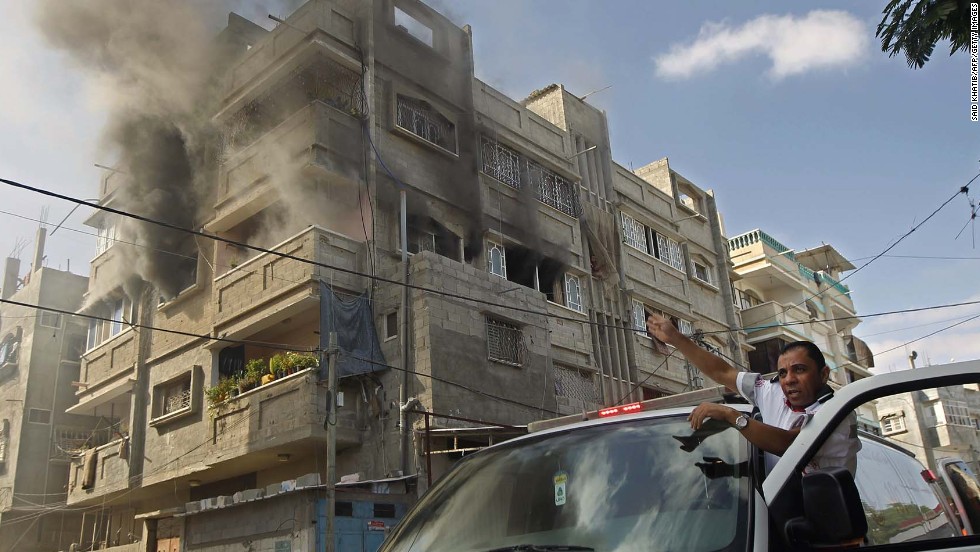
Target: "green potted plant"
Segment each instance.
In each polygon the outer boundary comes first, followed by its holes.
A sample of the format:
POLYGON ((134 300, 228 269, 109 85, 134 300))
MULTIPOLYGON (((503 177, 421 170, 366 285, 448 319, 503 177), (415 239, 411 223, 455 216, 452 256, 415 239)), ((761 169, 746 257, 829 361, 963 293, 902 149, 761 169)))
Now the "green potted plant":
POLYGON ((269 365, 270 373, 271 371, 278 380, 288 375, 287 368, 287 358, 285 354, 281 353, 277 353, 270 358, 269 365))
POLYGON ((253 389, 259 385, 261 381, 262 374, 267 371, 265 360, 260 358, 249 360, 246 364, 239 386, 241 393, 253 389))
POLYGON ((220 384, 223 384, 226 388, 228 397, 231 398, 237 397, 240 393, 239 384, 239 379, 236 375, 232 375, 221 380, 220 384))
POLYGON ((228 390, 225 384, 226 379, 222 379, 213 386, 209 387, 205 390, 205 395, 208 402, 209 411, 215 411, 218 405, 229 398, 228 390))

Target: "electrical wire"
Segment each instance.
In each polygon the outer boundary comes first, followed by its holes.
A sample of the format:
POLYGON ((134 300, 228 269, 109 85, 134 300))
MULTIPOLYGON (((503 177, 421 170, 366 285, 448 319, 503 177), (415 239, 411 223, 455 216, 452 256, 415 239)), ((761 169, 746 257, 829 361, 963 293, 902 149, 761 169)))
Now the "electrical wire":
POLYGON ((207 340, 237 344, 243 344, 269 348, 277 348, 287 351, 308 353, 317 350, 309 348, 297 348, 293 345, 289 344, 267 342, 220 337, 159 327, 89 314, 75 312, 16 301, 9 299, 0 299, 0 303, 54 312, 70 316, 78 317, 107 322, 125 324, 132 328, 144 329, 207 340))

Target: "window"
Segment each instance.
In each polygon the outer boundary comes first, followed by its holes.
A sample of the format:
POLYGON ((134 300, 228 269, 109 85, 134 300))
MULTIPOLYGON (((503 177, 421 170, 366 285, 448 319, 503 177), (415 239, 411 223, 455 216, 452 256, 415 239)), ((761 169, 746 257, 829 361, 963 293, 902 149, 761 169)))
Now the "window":
POLYGON ((154 386, 152 392, 152 413, 151 426, 159 419, 167 416, 182 417, 177 415, 181 413, 187 414, 196 411, 196 405, 199 401, 197 396, 203 372, 199 365, 172 379, 154 386))
POLYGON ((680 271, 684 271, 684 260, 683 253, 678 242, 670 238, 659 233, 654 232, 656 239, 655 243, 656 247, 654 255, 657 259, 680 271))
POLYGON ((96 255, 100 255, 113 245, 116 240, 116 227, 114 222, 107 221, 103 221, 98 230, 97 246, 96 255))
POLYGON ((41 310, 39 317, 39 324, 44 327, 57 328, 61 328, 61 314, 49 311, 41 310))
POLYGON ((488 359, 517 366, 523 366, 526 348, 520 327, 488 316, 486 320, 488 348, 488 359))
POLYGON ((694 329, 692 323, 686 320, 672 317, 669 317, 682 334, 689 337, 694 334, 694 329))
POLYGON ((430 47, 433 47, 433 30, 404 11, 397 7, 394 7, 394 18, 395 26, 430 47))
POLYGON ((974 427, 970 417, 968 408, 966 402, 954 401, 943 401, 943 408, 947 424, 969 427, 974 427))
POLYGON ((692 261, 692 270, 694 278, 703 282, 714 285, 714 280, 711 268, 706 264, 696 261, 692 261))
POLYGON ((668 265, 680 271, 685 271, 684 255, 679 243, 675 240, 655 231, 641 223, 628 214, 621 212, 621 218, 625 243, 634 248, 651 255, 668 265))
POLYGON ((628 245, 646 253, 650 252, 647 244, 646 227, 624 212, 621 212, 621 216, 624 235, 624 240, 628 245))
POLYGON ((375 503, 373 510, 373 517, 380 518, 394 518, 396 515, 396 509, 394 504, 388 503, 375 503))
POLYGON ((90 313, 94 316, 101 317, 100 319, 90 318, 86 344, 89 351, 105 341, 121 333, 133 321, 133 303, 125 296, 106 300, 99 308, 90 313), (110 319, 104 321, 102 318, 110 319))
POLYGON ((505 278, 507 278, 506 258, 506 254, 504 246, 495 242, 487 241, 488 253, 487 257, 488 261, 488 268, 489 272, 498 276, 505 278))
POLYGON ((598 403, 598 394, 596 378, 593 372, 556 364, 553 365, 555 385, 555 393, 557 397, 575 401, 585 407, 589 407, 598 403))
POLYGON ((564 278, 565 290, 565 306, 582 313, 583 307, 581 295, 581 286, 579 277, 571 274, 565 274, 564 278))
POLYGON ((51 420, 51 411, 46 409, 40 409, 30 408, 28 416, 28 420, 30 423, 45 424, 49 424, 51 420))
POLYGON ((385 315, 385 322, 384 326, 385 330, 385 339, 387 340, 398 336, 398 315, 397 311, 391 311, 385 315))
POLYGON ((537 200, 573 217, 579 217, 578 186, 559 174, 530 159, 524 158, 515 151, 486 136, 481 136, 482 172, 515 189, 522 189, 522 174, 526 174, 523 182, 530 185, 537 200))
MULTIPOLYGON (((430 217, 424 216, 409 216, 407 222, 407 244, 409 256, 425 251, 429 251, 460 262, 460 238, 454 233, 430 217)), ((401 244, 400 228, 397 233, 398 247, 400 251, 401 244)))
POLYGON ((882 435, 886 436, 907 431, 906 422, 904 413, 897 413, 884 416, 880 422, 882 435))
POLYGON ((632 300, 631 315, 633 328, 636 333, 647 337, 646 319, 648 315, 643 304, 636 300, 632 300))
POLYGON ((521 185, 520 170, 520 157, 518 153, 485 136, 481 136, 482 156, 482 165, 484 173, 515 189, 520 189, 521 185))
POLYGON ((441 148, 453 153, 457 153, 455 125, 447 118, 434 109, 429 102, 400 95, 396 95, 396 122, 397 126, 426 141, 441 148))

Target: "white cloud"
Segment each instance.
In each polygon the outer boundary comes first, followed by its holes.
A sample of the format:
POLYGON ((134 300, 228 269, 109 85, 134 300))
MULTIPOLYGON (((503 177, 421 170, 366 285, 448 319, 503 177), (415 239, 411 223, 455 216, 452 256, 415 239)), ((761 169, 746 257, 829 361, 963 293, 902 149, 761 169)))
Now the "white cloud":
POLYGON ((668 53, 656 57, 656 73, 662 78, 685 79, 713 70, 722 64, 738 61, 750 55, 765 55, 773 62, 768 72, 772 78, 778 79, 819 69, 847 67, 853 65, 863 57, 870 42, 870 33, 863 22, 847 12, 817 10, 800 17, 792 16, 763 15, 736 27, 723 23, 707 23, 702 27, 696 40, 689 44, 674 44, 668 53))

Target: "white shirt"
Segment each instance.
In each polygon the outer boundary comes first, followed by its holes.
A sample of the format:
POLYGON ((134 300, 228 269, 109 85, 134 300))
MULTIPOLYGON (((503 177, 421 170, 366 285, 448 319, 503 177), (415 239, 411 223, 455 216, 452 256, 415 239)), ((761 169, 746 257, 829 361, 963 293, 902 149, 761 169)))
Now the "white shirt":
MULTIPOLYGON (((766 424, 788 430, 803 427, 820 407, 822 403, 816 401, 801 411, 794 411, 788 404, 780 385, 765 379, 759 374, 751 372, 741 372, 737 374, 736 385, 739 393, 748 401, 759 408, 763 420, 766 424)), ((832 433, 804 469, 804 473, 824 467, 833 466, 846 467, 853 475, 856 471, 857 453, 861 446, 857 433, 856 415, 852 411, 832 433)), ((774 466, 779 457, 767 452, 765 456, 767 473, 774 466)))

